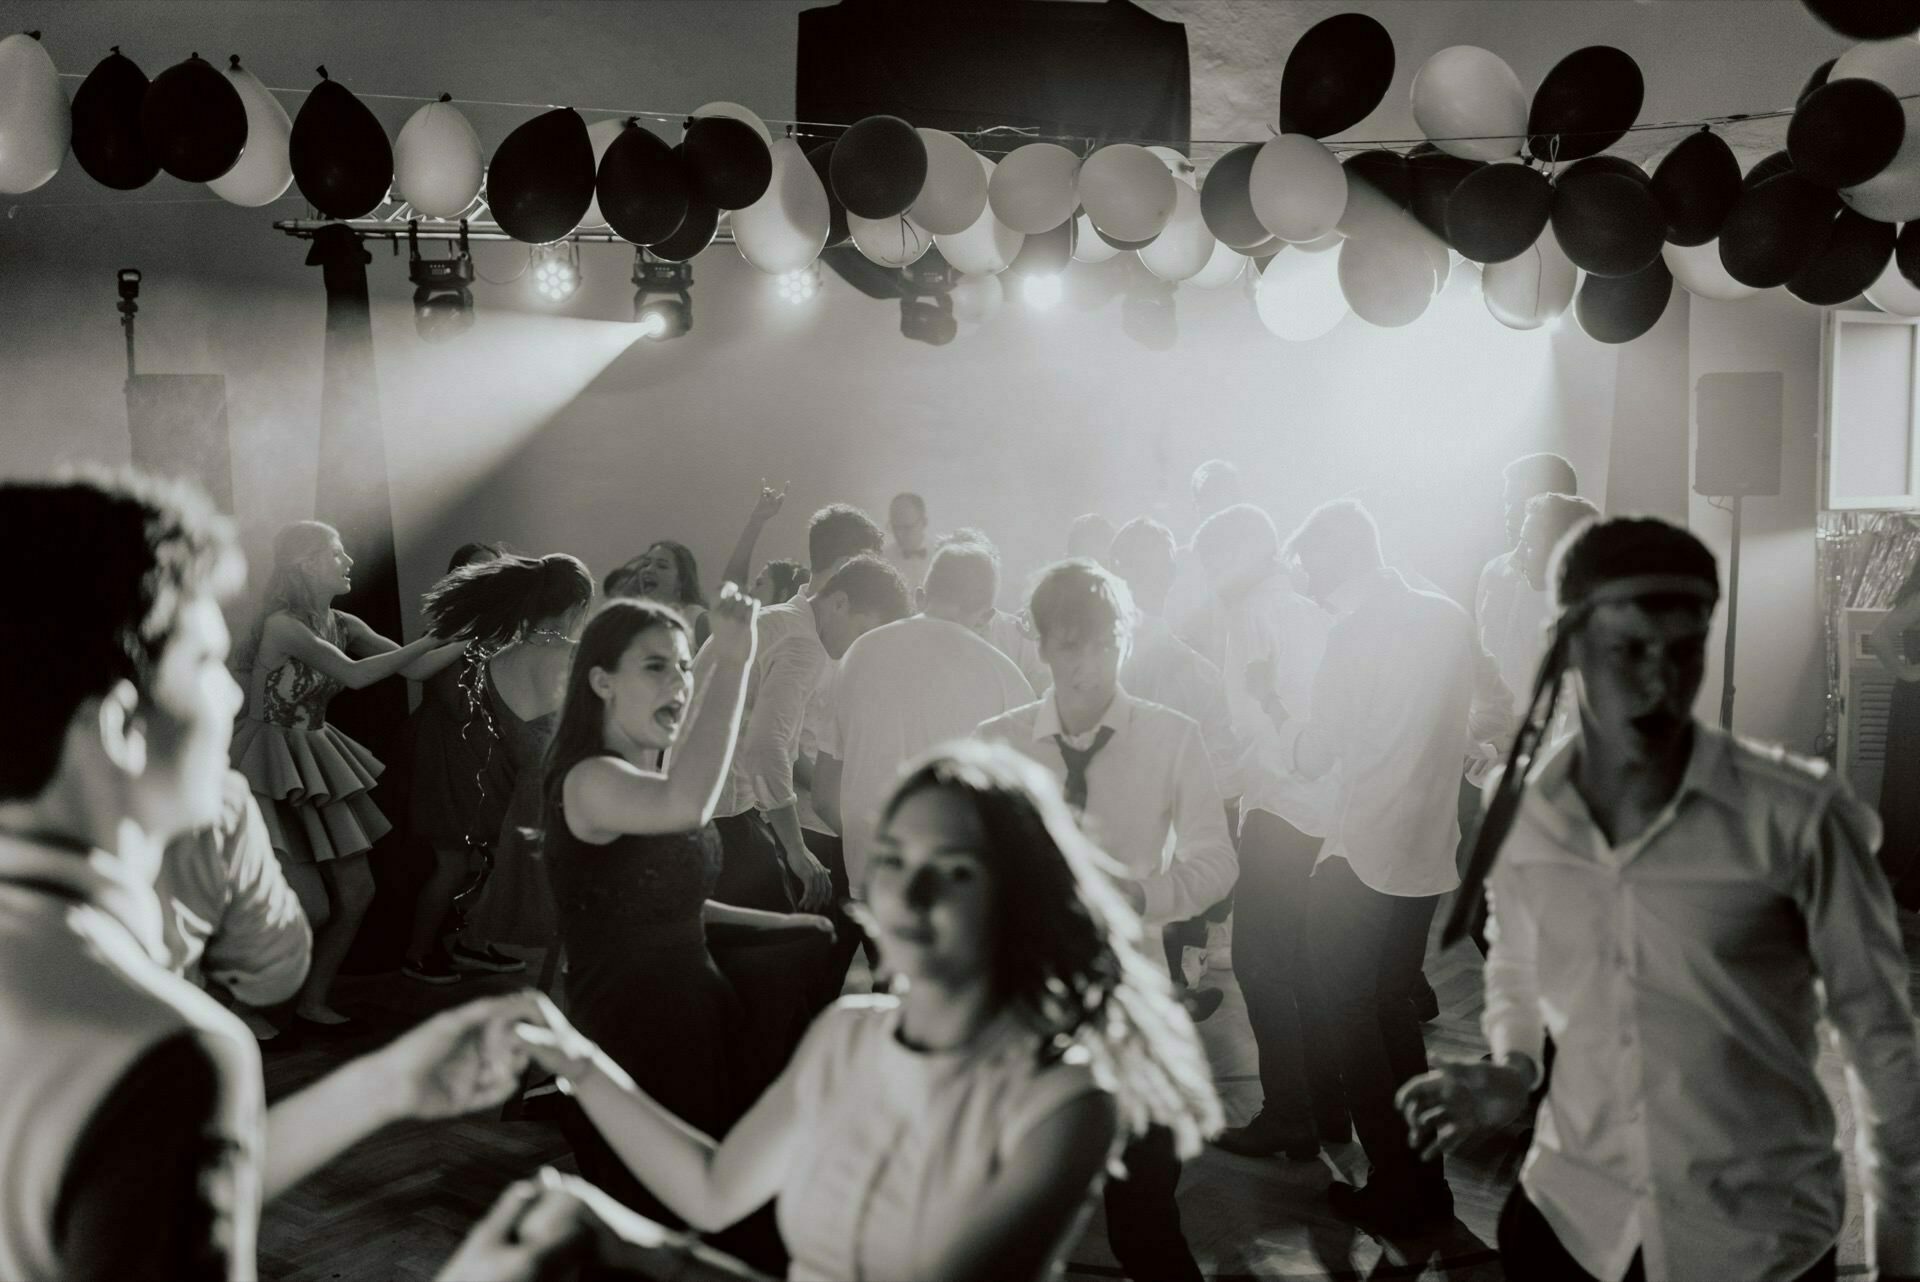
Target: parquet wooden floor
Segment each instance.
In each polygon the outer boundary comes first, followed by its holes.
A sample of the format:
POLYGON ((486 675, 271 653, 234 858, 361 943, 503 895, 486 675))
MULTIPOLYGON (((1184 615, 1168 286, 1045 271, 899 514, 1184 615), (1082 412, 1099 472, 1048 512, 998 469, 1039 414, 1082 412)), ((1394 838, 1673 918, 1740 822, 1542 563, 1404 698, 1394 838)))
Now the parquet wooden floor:
MULTIPOLYGON (((552 1124, 481 1117, 450 1123, 397 1126, 377 1135, 266 1208, 259 1247, 262 1277, 272 1282, 411 1282, 428 1279, 505 1184, 545 1163, 572 1169, 568 1146, 552 1124)), ((1522 1155, 1517 1136, 1449 1163, 1457 1219, 1447 1232, 1427 1241, 1385 1244, 1355 1232, 1326 1213, 1322 1192, 1337 1170, 1351 1179, 1365 1167, 1357 1145, 1348 1145, 1315 1164, 1246 1159, 1211 1150, 1187 1168, 1179 1194, 1187 1236, 1207 1276, 1226 1282, 1259 1279, 1447 1279, 1451 1282, 1493 1282, 1506 1277, 1493 1250, 1494 1225, 1522 1155)), ((1478 1028, 1481 994, 1477 954, 1464 947, 1428 960, 1428 971, 1443 1012, 1426 1030, 1430 1055, 1475 1058, 1485 1050, 1478 1028)), ((1244 1121, 1259 1104, 1254 1053, 1242 998, 1229 973, 1215 972, 1205 981, 1226 991, 1225 1004, 1202 1028, 1231 1123, 1244 1121)), ((352 1011, 388 1020, 390 1031, 443 1005, 517 985, 516 979, 491 977, 436 990, 390 975, 343 979, 344 1004, 352 1011)), ((269 1097, 279 1098, 381 1041, 382 1033, 266 1052, 269 1097)), ((1864 1276, 1862 1224, 1851 1147, 1854 1118, 1839 1084, 1839 1065, 1829 1057, 1821 1072, 1836 1100, 1848 1159, 1849 1211, 1840 1253, 1842 1276, 1864 1276)), ((1098 1212, 1066 1269, 1069 1278, 1118 1279, 1098 1212)), ((1920 997, 1920 919, 1904 920, 1915 993, 1920 997)))

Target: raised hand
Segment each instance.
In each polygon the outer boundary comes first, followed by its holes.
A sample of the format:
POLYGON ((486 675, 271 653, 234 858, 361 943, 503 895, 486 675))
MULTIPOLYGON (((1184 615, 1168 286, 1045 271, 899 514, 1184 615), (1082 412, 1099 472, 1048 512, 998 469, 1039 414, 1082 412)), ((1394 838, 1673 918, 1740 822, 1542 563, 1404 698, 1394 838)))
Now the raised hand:
POLYGON ((751 656, 758 602, 739 588, 737 584, 730 582, 723 585, 707 617, 710 629, 710 642, 715 648, 716 655, 742 661, 751 656))
POLYGON ((1396 1104, 1409 1124, 1409 1143, 1424 1161, 1455 1150, 1470 1141, 1492 1134, 1518 1118, 1525 1110, 1531 1090, 1531 1072, 1519 1067, 1485 1062, 1448 1062, 1405 1083, 1396 1094, 1396 1104))
POLYGON ((512 1095, 528 1060, 526 1050, 512 1035, 513 1024, 535 1013, 530 997, 524 993, 481 999, 437 1014, 376 1053, 396 1099, 407 1115, 422 1119, 453 1117, 502 1104, 512 1095))
POLYGON ((767 484, 763 477, 758 499, 750 518, 757 523, 764 524, 781 510, 786 496, 788 483, 783 481, 777 490, 767 484))

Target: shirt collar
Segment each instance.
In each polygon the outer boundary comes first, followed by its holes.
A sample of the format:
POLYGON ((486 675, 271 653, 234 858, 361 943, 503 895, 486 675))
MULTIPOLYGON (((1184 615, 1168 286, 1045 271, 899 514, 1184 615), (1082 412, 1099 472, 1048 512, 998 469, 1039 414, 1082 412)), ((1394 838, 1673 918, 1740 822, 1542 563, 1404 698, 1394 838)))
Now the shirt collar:
MULTIPOLYGON (((1103 726, 1110 726, 1117 735, 1123 732, 1131 722, 1135 700, 1124 688, 1116 687, 1115 696, 1093 729, 1103 726)), ((1058 692, 1052 692, 1043 698, 1035 718, 1034 738, 1037 742, 1049 740, 1055 735, 1068 737, 1060 721, 1056 701, 1058 692)))
MULTIPOLYGON (((1694 719, 1694 737, 1686 769, 1671 804, 1676 810, 1688 797, 1695 795, 1718 802, 1737 811, 1743 808, 1744 796, 1741 777, 1731 751, 1731 740, 1722 730, 1694 719)), ((1531 778, 1532 790, 1563 818, 1591 825, 1590 811, 1575 789, 1571 778, 1572 767, 1585 736, 1578 730, 1553 749, 1536 765, 1531 778)))
POLYGON ((157 964, 166 964, 161 905, 152 885, 141 878, 123 857, 97 848, 84 853, 9 833, 0 833, 0 889, 10 882, 36 882, 68 892, 73 899, 99 909, 121 923, 157 964))

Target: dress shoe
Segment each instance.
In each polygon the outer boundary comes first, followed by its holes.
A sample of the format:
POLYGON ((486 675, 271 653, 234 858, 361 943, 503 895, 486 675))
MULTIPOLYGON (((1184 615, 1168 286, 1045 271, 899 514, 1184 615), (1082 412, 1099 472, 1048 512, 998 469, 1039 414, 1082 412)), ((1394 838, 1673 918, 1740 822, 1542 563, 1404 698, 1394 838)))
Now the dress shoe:
POLYGON ((1217 988, 1187 988, 1181 994, 1181 1003, 1192 1021, 1197 1024, 1205 1021, 1217 1011, 1224 1001, 1224 992, 1217 988))
POLYGON ((1291 1133, 1268 1121, 1261 1113, 1245 1126, 1227 1128, 1211 1141, 1216 1147, 1233 1154, 1250 1157, 1268 1157, 1282 1155, 1292 1161, 1311 1161, 1318 1156, 1321 1147, 1317 1138, 1291 1133))
POLYGON ((1387 1237, 1414 1236, 1441 1231, 1453 1220, 1452 1192, 1443 1185, 1428 1193, 1411 1197, 1387 1197, 1371 1185, 1361 1187, 1335 1182, 1327 1190, 1328 1206, 1335 1216, 1373 1235, 1387 1237))

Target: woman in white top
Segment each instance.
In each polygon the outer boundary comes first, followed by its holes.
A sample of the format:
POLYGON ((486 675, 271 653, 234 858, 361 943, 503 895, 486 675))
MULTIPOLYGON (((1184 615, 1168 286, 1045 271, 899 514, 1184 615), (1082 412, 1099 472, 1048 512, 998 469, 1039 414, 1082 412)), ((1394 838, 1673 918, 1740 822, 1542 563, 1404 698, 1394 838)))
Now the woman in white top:
POLYGON ((882 815, 861 901, 898 996, 845 998, 818 1018, 783 1075, 719 1143, 657 1106, 548 1004, 546 1028, 520 1026, 534 1057, 564 1079, 609 1144, 660 1199, 703 1232, 724 1228, 774 1197, 794 1279, 939 1279, 943 1282, 1011 1282, 1050 1275, 1082 1223, 1096 1182, 1129 1135, 1156 1123, 1172 1128, 1182 1155, 1192 1155, 1221 1118, 1208 1069, 1189 1020, 1169 998, 1167 977, 1135 949, 1140 926, 1112 881, 1109 861, 1080 834, 1051 776, 1006 747, 963 741, 934 752, 901 782, 882 815))

